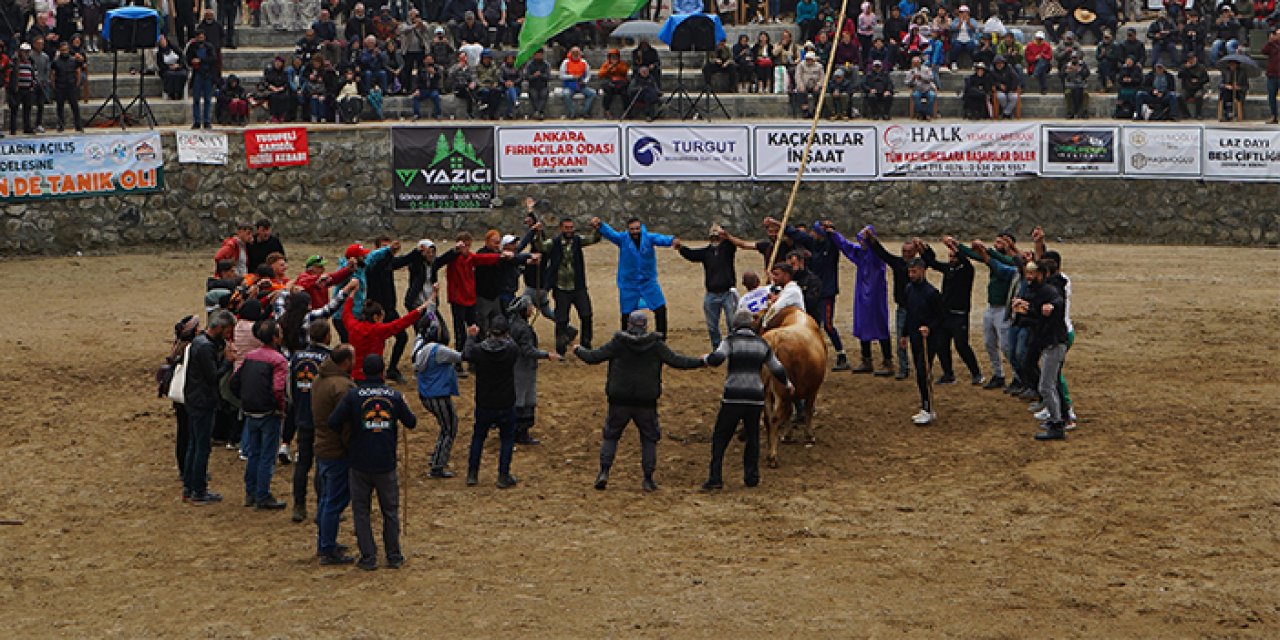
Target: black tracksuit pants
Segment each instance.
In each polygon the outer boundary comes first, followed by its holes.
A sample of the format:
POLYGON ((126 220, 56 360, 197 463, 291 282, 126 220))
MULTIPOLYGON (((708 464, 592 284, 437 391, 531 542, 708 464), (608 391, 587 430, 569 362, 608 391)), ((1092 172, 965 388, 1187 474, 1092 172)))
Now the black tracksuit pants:
POLYGON ((710 483, 721 483, 723 458, 738 424, 742 423, 745 440, 743 459, 744 484, 749 487, 755 487, 759 481, 759 425, 763 406, 755 404, 731 403, 722 402, 713 431, 711 459, 709 477, 710 483))

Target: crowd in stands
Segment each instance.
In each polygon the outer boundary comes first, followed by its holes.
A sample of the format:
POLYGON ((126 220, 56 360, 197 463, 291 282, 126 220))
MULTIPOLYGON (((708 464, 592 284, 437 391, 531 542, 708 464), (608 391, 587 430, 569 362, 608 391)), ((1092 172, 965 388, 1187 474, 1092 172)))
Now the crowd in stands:
MULTIPOLYGON (((240 224, 214 255, 214 274, 205 281, 205 314, 179 319, 165 365, 157 373, 158 393, 173 401, 176 427, 175 456, 185 504, 204 507, 223 501, 210 487, 208 460, 215 442, 241 454, 245 507, 274 512, 290 506, 271 491, 277 465, 291 465, 292 520, 303 524, 314 500, 316 553, 322 566, 357 563, 338 540, 340 514, 350 505, 361 570, 378 568, 378 550, 370 524, 372 494, 379 496, 387 568, 401 567, 398 464, 409 465, 412 455, 397 456, 400 428, 415 429, 419 405, 439 426, 424 477, 443 481, 455 476, 448 466, 459 423, 460 377, 474 376, 474 425, 466 460, 466 486, 478 485, 487 434, 496 427, 500 441, 496 488, 511 489, 520 483, 512 473, 514 448, 537 446, 539 363, 573 357, 589 365, 608 362, 603 391, 607 402, 595 490, 607 490, 623 430, 634 421, 641 439, 642 490, 656 491, 663 370, 727 366, 704 492, 723 490, 722 461, 740 423, 745 487, 759 485, 759 428, 766 396, 763 369, 797 403, 796 387, 815 374, 760 337, 778 327, 801 326, 817 341, 829 340, 836 355, 832 364, 824 347, 815 366, 867 377, 866 384, 885 386, 914 377, 921 401, 911 423, 927 428, 937 418, 933 387, 961 382, 1029 402, 1038 441, 1064 441, 1079 421, 1062 371, 1076 334, 1071 318, 1072 283, 1062 269, 1063 253, 1047 247, 1044 229, 1033 229, 1030 248, 1020 249, 1013 229, 1001 230, 990 243, 943 236, 937 249, 919 238, 890 246, 869 225, 843 235, 830 220, 797 225, 765 217, 760 240, 741 239, 715 224, 695 247, 632 218, 619 228, 592 217, 588 233, 579 233, 573 218, 554 219, 530 197, 522 228, 489 229, 475 252, 470 232, 459 231, 451 248, 438 254, 435 241, 422 239, 406 252, 390 235, 375 238, 372 249, 352 242, 333 269, 324 255, 309 256, 296 274, 269 220, 240 224), (617 247, 618 330, 596 345, 585 247, 597 242, 617 247), (697 306, 701 298, 710 350, 700 357, 679 354, 666 345, 668 307, 697 306), (666 248, 703 268, 705 293, 663 292, 656 255, 666 248), (989 376, 970 343, 973 291, 980 265, 988 277, 982 336, 989 376), (856 271, 850 336, 836 327, 841 266, 846 258, 856 271), (739 250, 761 257, 763 271, 736 272, 739 250), (555 337, 544 349, 535 330, 538 312, 555 337), (398 291, 395 270, 408 270, 408 289, 398 291), (940 273, 941 289, 928 282, 929 271, 940 273), (858 349, 846 354, 843 340, 852 338, 858 349), (407 353, 412 376, 399 369, 407 353), (450 337, 444 301, 454 328, 450 337)), ((828 398, 838 415, 848 406, 828 398)))
MULTIPOLYGON (((827 61, 834 59, 835 73, 826 88, 825 117, 887 119, 897 97, 906 96, 915 118, 934 118, 944 73, 961 73, 965 118, 1017 117, 1023 91, 1062 92, 1068 117, 1087 117, 1090 87, 1115 94, 1115 117, 1153 119, 1202 118, 1204 97, 1216 89, 1222 120, 1239 119, 1254 70, 1245 50, 1249 30, 1266 30, 1266 85, 1272 123, 1277 120, 1276 94, 1280 87, 1280 42, 1274 34, 1280 15, 1273 0, 1256 0, 1239 15, 1231 1, 1187 9, 1183 0, 1167 0, 1155 20, 1141 30, 1127 25, 1142 9, 1113 0, 1045 0, 1033 6, 1001 0, 963 4, 911 0, 864 2, 837 26, 838 4, 808 0, 779 6, 772 0, 743 6, 752 23, 777 22, 783 14, 795 22, 774 42, 768 31, 720 43, 702 65, 703 80, 715 91, 786 94, 795 117, 811 117, 817 106, 827 61), (1030 19, 1043 26, 1032 38, 1006 24, 1030 19), (1089 55, 1080 41, 1087 36, 1097 45, 1089 55), (1215 87, 1209 71, 1213 66, 1222 69, 1215 87)), ((431 117, 443 117, 441 98, 453 94, 471 118, 545 117, 551 95, 562 97, 567 118, 593 116, 597 97, 604 117, 657 117, 664 88, 662 62, 657 50, 642 39, 631 51, 611 50, 607 62, 595 70, 581 51, 606 45, 618 19, 580 23, 555 36, 537 57, 517 67, 514 52, 526 10, 524 0, 438 0, 347 2, 181 0, 160 5, 164 35, 133 72, 160 76, 165 97, 192 100, 193 128, 245 124, 257 110, 268 121, 355 122, 364 117, 383 119, 386 96, 410 96, 415 120, 429 104, 431 117), (293 52, 274 56, 252 87, 224 70, 223 50, 238 48, 236 26, 246 24, 300 33, 293 52)), ((64 128, 63 105, 70 105, 76 129, 81 126, 78 102, 89 100, 86 57, 105 48, 99 35, 103 12, 119 5, 99 0, 0 0, 0 77, 5 88, 10 134, 43 132, 45 105, 58 103, 58 129, 64 128)), ((708 8, 737 22, 738 3, 721 1, 708 8)))

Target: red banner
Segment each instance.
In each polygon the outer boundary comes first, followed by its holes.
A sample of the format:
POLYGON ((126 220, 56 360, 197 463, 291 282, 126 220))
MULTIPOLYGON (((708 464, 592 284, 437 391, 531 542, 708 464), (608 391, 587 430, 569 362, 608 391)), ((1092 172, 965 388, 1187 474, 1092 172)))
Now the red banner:
POLYGON ((252 169, 268 167, 297 166, 309 164, 309 154, 306 127, 285 127, 279 128, 246 130, 244 140, 245 150, 248 167, 252 169))

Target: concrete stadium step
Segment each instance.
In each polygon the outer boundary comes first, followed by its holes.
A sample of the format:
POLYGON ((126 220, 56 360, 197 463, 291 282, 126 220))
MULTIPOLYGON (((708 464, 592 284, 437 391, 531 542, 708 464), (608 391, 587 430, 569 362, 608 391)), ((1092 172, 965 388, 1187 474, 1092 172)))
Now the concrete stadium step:
MULTIPOLYGON (((733 122, 751 123, 766 120, 803 121, 791 115, 787 96, 725 95, 720 97, 733 122)), ((1041 96, 1037 94, 1024 96, 1022 103, 1022 119, 1059 120, 1065 116, 1065 102, 1061 95, 1041 96)), ((148 99, 158 122, 163 126, 182 126, 191 123, 191 104, 189 100, 176 101, 160 98, 148 99)), ((1099 124, 1120 123, 1111 117, 1115 98, 1109 94, 1090 94, 1089 111, 1093 122, 1099 124)), ((410 119, 412 112, 412 103, 408 97, 392 96, 385 99, 384 112, 387 120, 410 119)), ((1264 96, 1252 96, 1245 103, 1245 121, 1255 124, 1267 117, 1267 105, 1264 96)), ((954 95, 941 95, 938 100, 938 116, 944 118, 960 118, 962 109, 962 100, 954 95)), ((466 120, 465 105, 450 95, 442 99, 443 120, 466 120)), ((558 121, 564 113, 563 98, 553 94, 548 102, 548 122, 558 121)), ((908 116, 908 97, 900 94, 893 102, 893 118, 902 121, 908 116)), ((1206 101, 1204 109, 1206 120, 1187 122, 1211 124, 1217 112, 1216 93, 1206 101)), ((88 118, 101 102, 101 98, 81 105, 83 117, 88 118)), ((530 117, 528 100, 522 100, 516 121, 522 121, 530 117)), ((591 119, 598 121, 603 119, 602 102, 598 97, 591 119)), ((254 122, 261 123, 268 119, 263 109, 254 109, 253 114, 254 122)), ((429 103, 423 103, 423 124, 429 124, 431 107, 429 103)), ((710 122, 725 123, 724 117, 718 111, 711 115, 710 122)), ((54 120, 53 107, 46 109, 46 127, 54 120)), ((680 121, 673 115, 659 121, 669 124, 680 121)), ((855 98, 853 105, 861 111, 862 98, 855 98)), ((866 119, 855 119, 853 123, 868 123, 866 119)), ((624 107, 615 107, 615 116, 624 107)), ((372 111, 365 109, 366 120, 372 111)))

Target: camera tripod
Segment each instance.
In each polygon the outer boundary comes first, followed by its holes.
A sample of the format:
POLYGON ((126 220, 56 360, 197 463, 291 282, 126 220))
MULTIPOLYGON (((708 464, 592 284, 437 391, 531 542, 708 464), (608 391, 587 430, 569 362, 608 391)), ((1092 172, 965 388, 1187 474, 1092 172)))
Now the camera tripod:
POLYGON ((710 120, 717 107, 726 120, 732 119, 728 111, 708 83, 704 79, 702 91, 695 97, 691 96, 684 82, 683 51, 678 51, 677 56, 677 74, 675 90, 661 103, 660 111, 665 112, 669 104, 675 103, 681 120, 697 119, 710 120), (686 110, 679 110, 681 100, 689 105, 686 110), (706 107, 701 106, 705 99, 706 107))
POLYGON ((86 127, 92 127, 102 116, 104 125, 109 126, 118 123, 123 131, 130 125, 143 121, 151 128, 155 128, 157 121, 145 95, 145 57, 142 51, 138 51, 139 58, 138 77, 138 92, 131 102, 126 106, 122 104, 118 94, 118 50, 112 49, 112 86, 111 93, 98 108, 86 123, 86 127), (140 112, 138 116, 131 116, 130 113, 136 106, 140 112))

